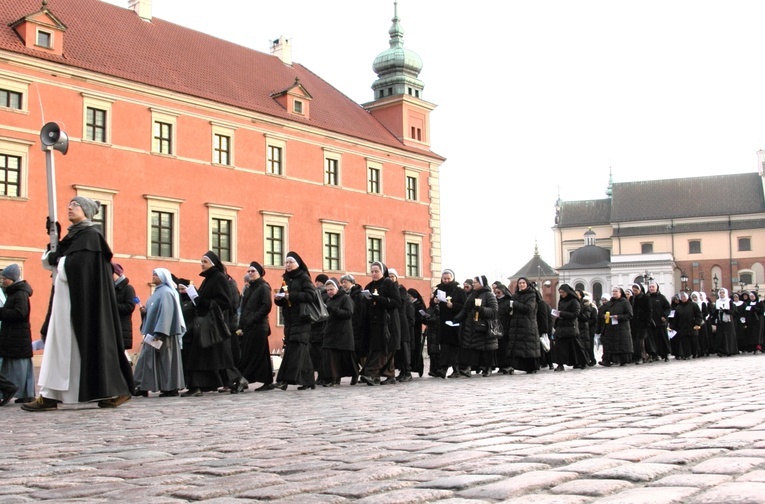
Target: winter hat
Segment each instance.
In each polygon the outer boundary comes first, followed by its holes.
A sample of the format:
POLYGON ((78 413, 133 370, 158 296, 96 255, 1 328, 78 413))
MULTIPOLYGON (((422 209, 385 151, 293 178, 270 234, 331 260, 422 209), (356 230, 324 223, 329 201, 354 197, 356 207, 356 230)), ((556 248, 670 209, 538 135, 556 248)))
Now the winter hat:
POLYGON ((14 282, 18 281, 20 278, 20 267, 16 264, 10 264, 3 269, 0 275, 14 282))
POLYGON ((355 284, 356 282, 354 276, 350 274, 344 274, 340 279, 341 282, 346 280, 350 282, 351 284, 355 284))
POLYGON ((98 214, 101 205, 100 201, 96 201, 82 196, 77 196, 72 199, 71 202, 76 202, 82 209, 85 216, 88 220, 92 220, 93 216, 98 214))
POLYGON ((120 264, 112 262, 113 263, 111 263, 114 274, 118 274, 116 275, 121 276, 124 274, 124 270, 122 266, 120 264))
POLYGON ((326 283, 329 278, 326 274, 320 273, 315 278, 315 282, 321 282, 322 284, 326 284, 326 283))
POLYGON ((389 268, 388 272, 390 277, 392 275, 398 278, 399 274, 398 276, 397 270, 393 268, 389 268))

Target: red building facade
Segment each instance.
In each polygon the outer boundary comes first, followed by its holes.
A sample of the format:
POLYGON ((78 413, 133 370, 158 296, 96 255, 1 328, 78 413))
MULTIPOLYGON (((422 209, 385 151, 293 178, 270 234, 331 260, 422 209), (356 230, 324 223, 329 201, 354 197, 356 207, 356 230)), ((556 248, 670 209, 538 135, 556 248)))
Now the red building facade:
MULTIPOLYGON (((440 275, 440 230, 438 172, 444 159, 430 150, 429 113, 435 106, 421 99, 422 88, 410 59, 398 58, 394 44, 382 56, 373 102, 357 105, 302 65, 290 61, 289 40, 276 39, 268 55, 153 18, 142 1, 131 2, 133 9, 125 9, 94 0, 63 1, 7 0, 0 5, 0 205, 5 231, 0 238, 0 267, 17 262, 34 289, 32 327, 40 327, 45 314, 50 280, 39 260, 47 242, 42 226, 48 213, 45 158, 40 145, 40 127, 55 120, 69 136, 68 154, 55 153, 59 214, 73 196, 82 195, 102 201, 104 211, 98 216, 110 245, 142 301, 150 295, 151 269, 164 266, 178 276, 198 280, 199 260, 206 250, 216 250, 240 286, 250 260, 264 264, 271 287, 280 286, 284 254, 291 249, 300 252, 314 276, 322 271, 332 277, 351 272, 360 284, 367 283, 369 262, 379 259, 398 270, 401 282, 425 294, 440 275)), ((276 311, 271 314, 272 347, 280 347, 282 334, 276 311)))

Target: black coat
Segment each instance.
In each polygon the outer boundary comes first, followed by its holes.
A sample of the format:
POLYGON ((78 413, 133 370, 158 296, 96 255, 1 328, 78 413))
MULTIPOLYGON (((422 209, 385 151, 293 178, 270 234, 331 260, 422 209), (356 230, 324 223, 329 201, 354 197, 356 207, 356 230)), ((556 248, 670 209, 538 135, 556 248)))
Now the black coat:
POLYGON ((133 339, 133 327, 132 316, 136 306, 135 298, 136 296, 135 289, 129 283, 129 279, 125 277, 124 280, 115 285, 115 292, 117 301, 117 305, 121 324, 121 331, 123 342, 125 349, 132 349, 133 339))
POLYGON ((618 354, 633 354, 633 348, 630 323, 632 316, 632 305, 627 299, 623 297, 612 298, 604 304, 603 310, 598 321, 598 330, 604 343, 604 347, 609 353, 618 354), (605 313, 609 313, 610 320, 606 324, 605 317, 605 313), (617 316, 617 324, 614 324, 613 315, 617 316))
POLYGON ((56 254, 49 255, 49 263, 57 265, 60 258, 65 257, 64 269, 68 278, 73 330, 81 356, 79 396, 80 402, 132 394, 134 387, 131 365, 125 356, 111 264, 112 252, 97 226, 75 226, 60 242, 56 254))
POLYGON ((496 350, 498 346, 498 338, 489 331, 489 322, 498 318, 498 305, 495 295, 487 286, 472 290, 459 314, 454 318, 455 322, 459 322, 461 330, 460 335, 462 348, 478 350, 496 350), (476 298, 481 300, 480 306, 476 306, 476 298))
POLYGON ((401 298, 401 306, 398 311, 400 326, 401 343, 412 343, 412 335, 414 328, 415 318, 414 305, 408 298, 408 294, 405 287, 398 285, 400 298, 401 298))
POLYGON ((352 319, 352 325, 354 337, 354 345, 357 356, 366 356, 368 349, 362 342, 362 330, 364 303, 363 297, 361 293, 362 289, 360 285, 354 284, 348 293, 347 293, 353 303, 354 309, 352 319))
POLYGON ((460 346, 460 328, 446 325, 446 321, 454 321, 454 319, 461 311, 465 303, 467 296, 459 283, 453 281, 448 284, 441 283, 437 285, 432 297, 431 306, 438 306, 438 337, 439 343, 454 346, 460 346), (440 302, 436 300, 436 290, 443 290, 447 298, 451 298, 452 308, 448 307, 445 301, 440 302))
POLYGON ((31 343, 31 331, 29 319, 30 315, 30 303, 29 299, 33 293, 31 286, 24 280, 20 280, 5 288, 6 298, 4 306, 0 308, 0 357, 12 359, 20 359, 31 358, 33 354, 31 343))
POLYGON ((541 358, 541 351, 537 321, 537 292, 529 286, 526 290, 516 292, 512 297, 512 315, 509 320, 508 334, 509 338, 508 353, 519 358, 541 358))
POLYGON ((290 272, 285 272, 283 276, 283 280, 287 287, 288 295, 283 298, 279 298, 275 300, 275 304, 281 307, 284 320, 284 333, 287 341, 297 341, 301 343, 309 343, 311 321, 303 319, 300 315, 300 303, 313 302, 318 294, 314 285, 308 272, 302 269, 298 269, 290 272))
POLYGON ((399 290, 394 282, 389 278, 384 277, 379 280, 371 282, 364 288, 372 294, 377 293, 370 299, 365 299, 363 326, 364 342, 371 351, 393 352, 400 347, 400 321, 398 315, 398 309, 401 305, 399 290))
POLYGON ((354 351, 355 347, 354 342, 353 325, 352 321, 354 309, 353 302, 348 294, 342 289, 338 289, 334 297, 328 298, 326 305, 329 316, 324 328, 323 341, 322 349, 330 349, 354 351))
POLYGON ((701 310, 697 304, 688 300, 688 301, 679 303, 675 308, 674 317, 670 319, 670 328, 676 331, 679 336, 698 335, 698 330, 694 329, 703 323, 701 310))
POLYGON ((271 286, 261 277, 254 281, 249 283, 243 294, 241 304, 242 308, 239 322, 239 326, 246 335, 261 336, 267 336, 271 334, 268 316, 272 309, 271 286))
POLYGON ((568 294, 565 298, 560 298, 558 305, 558 310, 559 314, 555 321, 555 331, 554 335, 555 339, 571 338, 578 337, 579 333, 579 315, 581 311, 581 304, 579 300, 573 292, 568 294))

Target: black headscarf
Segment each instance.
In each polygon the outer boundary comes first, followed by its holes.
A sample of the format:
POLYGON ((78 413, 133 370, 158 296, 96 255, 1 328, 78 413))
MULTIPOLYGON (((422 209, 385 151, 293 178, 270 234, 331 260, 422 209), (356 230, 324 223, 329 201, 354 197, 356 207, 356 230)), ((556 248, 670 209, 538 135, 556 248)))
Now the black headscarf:
POLYGON ((206 257, 212 262, 213 266, 225 275, 227 275, 227 271, 225 267, 217 255, 212 251, 208 251, 203 255, 206 257))

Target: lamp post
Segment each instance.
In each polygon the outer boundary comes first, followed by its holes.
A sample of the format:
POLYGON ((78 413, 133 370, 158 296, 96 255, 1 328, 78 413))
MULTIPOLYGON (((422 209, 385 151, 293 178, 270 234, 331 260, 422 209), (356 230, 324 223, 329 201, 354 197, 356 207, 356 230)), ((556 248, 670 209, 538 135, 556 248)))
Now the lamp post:
POLYGON ((741 291, 743 291, 746 284, 742 279, 739 283, 741 291))
POLYGON ((684 271, 681 271, 680 282, 681 280, 683 292, 684 291, 688 292, 687 284, 689 279, 687 275, 684 271))
POLYGON ((714 288, 715 292, 719 291, 718 290, 718 285, 719 279, 716 274, 713 276, 714 288))
POLYGON ((647 286, 653 279, 650 272, 646 270, 645 271, 643 277, 643 283, 647 286))

